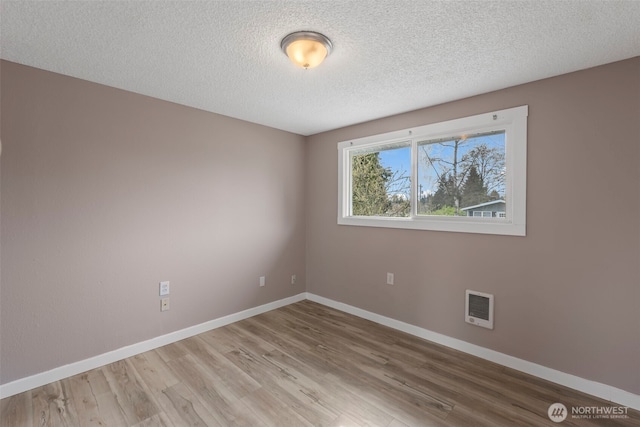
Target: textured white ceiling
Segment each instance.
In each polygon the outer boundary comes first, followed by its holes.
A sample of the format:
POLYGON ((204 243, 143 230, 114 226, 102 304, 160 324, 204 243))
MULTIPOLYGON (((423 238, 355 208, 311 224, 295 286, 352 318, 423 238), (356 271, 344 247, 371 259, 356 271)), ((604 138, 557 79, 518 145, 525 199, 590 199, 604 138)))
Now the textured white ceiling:
POLYGON ((0 17, 1 58, 304 135, 324 131, 640 55, 640 1, 399 1, 77 1, 1 1, 0 17), (315 30, 328 36, 334 44, 334 51, 321 67, 307 71, 293 66, 279 48, 282 37, 295 30, 315 30))

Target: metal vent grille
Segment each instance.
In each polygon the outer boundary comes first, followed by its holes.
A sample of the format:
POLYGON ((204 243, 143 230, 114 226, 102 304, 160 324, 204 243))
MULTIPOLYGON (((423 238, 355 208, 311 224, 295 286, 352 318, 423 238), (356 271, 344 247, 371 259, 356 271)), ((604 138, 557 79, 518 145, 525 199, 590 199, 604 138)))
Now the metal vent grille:
POLYGON ((469 296, 469 310, 468 315, 476 318, 481 319, 488 321, 490 320, 490 302, 489 298, 477 295, 471 294, 469 296))
POLYGON ((490 329, 493 329, 494 295, 470 290, 466 290, 465 309, 465 321, 468 323, 490 329))

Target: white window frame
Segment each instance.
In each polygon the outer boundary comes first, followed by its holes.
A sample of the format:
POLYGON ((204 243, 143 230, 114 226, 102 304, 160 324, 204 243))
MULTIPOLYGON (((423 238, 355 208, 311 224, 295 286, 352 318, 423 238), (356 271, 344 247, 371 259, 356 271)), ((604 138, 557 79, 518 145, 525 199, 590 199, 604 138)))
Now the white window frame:
POLYGON ((339 173, 338 204, 338 225, 345 225, 475 233, 526 236, 526 203, 527 127, 528 105, 511 108, 427 125, 338 143, 338 169, 339 173), (417 214, 417 158, 418 142, 434 139, 486 132, 494 130, 505 130, 505 154, 506 180, 505 184, 506 218, 483 218, 463 216, 433 216, 417 214), (412 185, 412 211, 410 217, 351 216, 351 151, 385 146, 402 141, 411 141, 412 153, 411 181, 412 185))

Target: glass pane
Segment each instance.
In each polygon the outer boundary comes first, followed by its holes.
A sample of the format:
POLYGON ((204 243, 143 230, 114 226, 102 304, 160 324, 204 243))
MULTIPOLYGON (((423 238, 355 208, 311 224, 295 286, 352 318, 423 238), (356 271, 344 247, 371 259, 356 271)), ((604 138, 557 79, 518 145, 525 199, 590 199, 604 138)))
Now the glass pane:
POLYGON ((486 217, 503 217, 499 212, 505 212, 505 130, 424 141, 418 143, 418 202, 417 210, 419 215, 486 217))
POLYGON ((408 142, 373 150, 371 148, 351 153, 351 175, 352 215, 361 216, 408 217, 411 213, 411 149, 408 142))

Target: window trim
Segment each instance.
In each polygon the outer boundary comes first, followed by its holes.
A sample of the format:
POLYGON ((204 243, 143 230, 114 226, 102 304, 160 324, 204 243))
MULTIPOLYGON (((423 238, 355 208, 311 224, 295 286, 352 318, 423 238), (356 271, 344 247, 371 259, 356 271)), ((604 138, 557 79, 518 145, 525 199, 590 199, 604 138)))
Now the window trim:
POLYGON ((526 236, 526 199, 527 127, 528 105, 485 113, 367 137, 338 142, 338 225, 346 225, 474 233, 526 236), (507 218, 480 218, 471 219, 465 216, 454 217, 417 215, 416 203, 417 197, 417 142, 469 133, 479 133, 493 129, 502 129, 506 130, 505 145, 505 161, 507 173, 505 189, 506 209, 507 218), (402 142, 411 141, 412 152, 411 165, 412 186, 411 190, 412 204, 411 217, 351 216, 351 151, 402 142))

